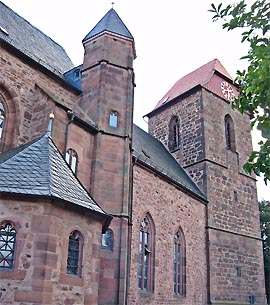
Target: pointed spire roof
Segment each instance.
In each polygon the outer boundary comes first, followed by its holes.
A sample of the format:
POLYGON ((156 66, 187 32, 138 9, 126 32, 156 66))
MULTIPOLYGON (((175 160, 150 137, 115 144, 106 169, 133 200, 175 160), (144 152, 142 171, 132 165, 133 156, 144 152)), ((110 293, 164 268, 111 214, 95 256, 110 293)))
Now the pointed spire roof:
POLYGON ((163 105, 168 103, 177 97, 185 93, 199 85, 205 88, 218 94, 220 93, 220 96, 223 97, 220 90, 217 86, 217 82, 211 82, 213 76, 219 74, 223 78, 232 83, 232 78, 230 75, 217 58, 211 61, 192 72, 178 80, 174 85, 163 97, 157 104, 154 110, 162 106, 163 105))
POLYGON ((111 32, 118 35, 133 39, 133 37, 121 19, 113 8, 111 8, 105 15, 97 24, 86 36, 83 40, 83 42, 105 31, 111 32))
POLYGON ((105 213, 88 193, 74 174, 53 142, 50 136, 46 133, 45 135, 30 142, 0 155, 0 193, 31 195, 53 198, 57 198, 90 210, 96 213, 101 214, 108 218, 112 217, 105 213))

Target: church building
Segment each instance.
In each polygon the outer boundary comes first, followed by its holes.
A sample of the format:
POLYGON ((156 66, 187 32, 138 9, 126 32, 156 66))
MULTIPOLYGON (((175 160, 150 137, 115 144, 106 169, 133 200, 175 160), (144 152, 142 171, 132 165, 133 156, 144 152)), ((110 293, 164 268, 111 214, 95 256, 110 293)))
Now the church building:
POLYGON ((264 280, 263 256, 255 178, 245 173, 243 167, 252 150, 249 117, 231 109, 230 104, 238 93, 238 88, 219 60, 215 59, 180 79, 165 94, 150 113, 145 114, 149 122, 148 133, 133 123, 134 93, 135 88, 133 62, 136 57, 134 38, 115 10, 111 8, 82 40, 84 55, 81 66, 75 67, 62 47, 0 1, 0 284, 0 305, 31 305, 141 305, 145 304, 156 305, 229 305, 266 304, 264 280))

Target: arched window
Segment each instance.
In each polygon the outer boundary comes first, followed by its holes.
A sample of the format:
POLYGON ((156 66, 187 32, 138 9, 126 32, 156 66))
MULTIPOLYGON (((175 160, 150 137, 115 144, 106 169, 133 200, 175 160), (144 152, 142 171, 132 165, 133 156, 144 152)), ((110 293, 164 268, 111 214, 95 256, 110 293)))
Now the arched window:
POLYGON ((185 296, 186 294, 186 263, 185 244, 185 240, 183 232, 180 227, 175 234, 174 237, 174 261, 173 259, 174 267, 174 294, 177 295, 185 296))
POLYGON ((178 149, 180 146, 180 125, 179 120, 177 116, 175 116, 171 118, 169 125, 169 133, 168 142, 169 150, 172 151, 178 149))
POLYGON ((138 281, 138 285, 139 289, 147 291, 153 291, 154 275, 154 232, 153 223, 149 214, 146 214, 142 220, 140 224, 139 243, 139 260, 138 281))
POLYGON ((109 117, 109 126, 112 127, 116 127, 114 128, 118 127, 118 113, 115 111, 111 111, 109 117))
POLYGON ((78 156, 76 151, 74 149, 70 148, 66 151, 66 160, 72 170, 76 175, 77 172, 78 160, 78 156))
POLYGON ((14 255, 15 249, 16 235, 16 231, 12 224, 10 223, 5 223, 0 226, 0 269, 12 269, 14 264, 14 255))
POLYGON ((225 131, 226 143, 226 147, 227 149, 232 151, 236 151, 235 134, 234 128, 234 124, 232 119, 230 115, 228 113, 225 117, 224 122, 225 120, 225 131))
POLYGON ((68 274, 79 276, 81 274, 82 258, 82 244, 83 242, 81 233, 77 231, 72 231, 69 237, 68 249, 67 268, 67 274, 68 274))
POLYGON ((101 248, 104 249, 112 251, 113 249, 113 234, 112 230, 109 229, 103 234, 102 235, 101 248))
POLYGON ((2 135, 3 137, 3 132, 5 120, 5 110, 4 105, 1 101, 0 99, 0 143, 1 145, 2 135))

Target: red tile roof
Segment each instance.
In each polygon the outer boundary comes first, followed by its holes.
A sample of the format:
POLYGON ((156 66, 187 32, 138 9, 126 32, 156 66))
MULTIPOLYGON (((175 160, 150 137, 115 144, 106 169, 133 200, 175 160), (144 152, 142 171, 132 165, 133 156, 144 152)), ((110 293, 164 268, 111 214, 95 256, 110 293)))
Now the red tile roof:
MULTIPOLYGON (((220 87, 220 81, 218 82, 217 80, 213 81, 213 77, 216 71, 223 76, 225 76, 228 81, 232 84, 232 78, 220 62, 219 60, 215 59, 213 60, 187 75, 177 81, 174 86, 170 89, 156 105, 155 109, 159 108, 161 105, 166 104, 175 98, 184 93, 190 90, 198 85, 200 85, 217 94, 224 98, 219 87, 220 87)), ((221 79, 217 74, 215 78, 217 77, 221 79)), ((237 94, 237 92, 234 93, 237 94)))

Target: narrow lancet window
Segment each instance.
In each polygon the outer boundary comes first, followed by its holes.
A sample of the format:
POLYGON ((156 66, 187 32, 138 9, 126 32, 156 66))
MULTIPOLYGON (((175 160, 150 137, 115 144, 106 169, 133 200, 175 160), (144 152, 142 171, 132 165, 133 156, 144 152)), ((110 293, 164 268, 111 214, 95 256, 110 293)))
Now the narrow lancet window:
POLYGON ((181 296, 185 296, 186 285, 185 260, 185 241, 183 233, 181 229, 179 228, 174 237, 174 258, 173 262, 174 266, 174 294, 177 295, 181 296))
POLYGON ((68 249, 67 268, 67 274, 75 275, 78 276, 80 275, 80 271, 82 255, 82 238, 81 234, 77 231, 73 231, 70 235, 69 238, 68 249))
POLYGON ((225 120, 225 129, 226 147, 227 149, 232 151, 236 151, 235 134, 234 128, 234 124, 232 119, 230 115, 227 114, 225 117, 224 122, 225 120))
POLYGON ((66 151, 66 160, 72 170, 75 174, 77 173, 78 161, 78 157, 77 153, 74 149, 70 148, 66 151))
POLYGON ((169 127, 169 133, 168 142, 169 150, 172 151, 176 150, 176 149, 180 148, 180 125, 179 120, 177 116, 175 116, 170 120, 169 127))
POLYGON ((139 242, 139 260, 138 281, 138 285, 139 289, 147 291, 153 291, 153 278, 154 268, 153 264, 154 260, 154 246, 153 225, 151 222, 150 215, 147 214, 142 220, 140 225, 139 242))

